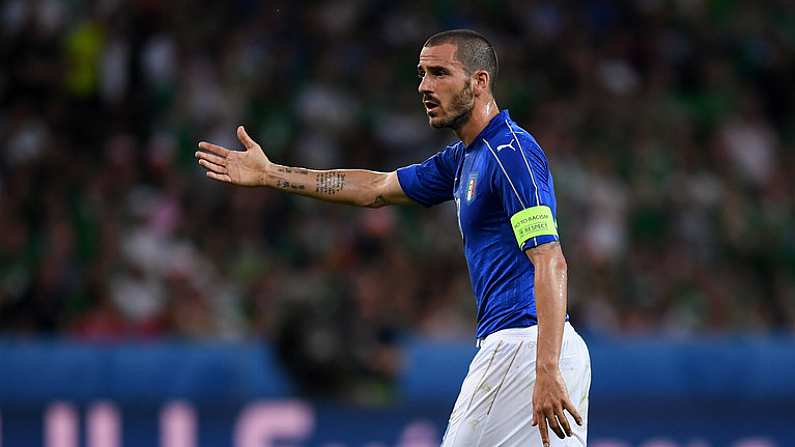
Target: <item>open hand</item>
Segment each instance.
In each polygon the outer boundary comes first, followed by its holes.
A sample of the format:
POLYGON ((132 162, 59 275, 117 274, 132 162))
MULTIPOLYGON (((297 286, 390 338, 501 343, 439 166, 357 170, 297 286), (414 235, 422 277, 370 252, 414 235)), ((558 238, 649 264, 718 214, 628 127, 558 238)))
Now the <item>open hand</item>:
POLYGON ((538 371, 533 396, 533 426, 538 425, 544 447, 550 446, 548 428, 552 429, 561 440, 573 434, 569 423, 564 413, 565 409, 573 416, 578 425, 582 425, 582 419, 569 397, 560 370, 546 372, 538 371))
POLYGON ((215 180, 243 186, 263 186, 265 175, 271 163, 261 148, 246 132, 243 126, 238 126, 237 131, 238 138, 245 148, 243 151, 230 150, 218 145, 202 141, 197 146, 207 152, 197 151, 195 155, 199 164, 207 170, 206 175, 215 180))

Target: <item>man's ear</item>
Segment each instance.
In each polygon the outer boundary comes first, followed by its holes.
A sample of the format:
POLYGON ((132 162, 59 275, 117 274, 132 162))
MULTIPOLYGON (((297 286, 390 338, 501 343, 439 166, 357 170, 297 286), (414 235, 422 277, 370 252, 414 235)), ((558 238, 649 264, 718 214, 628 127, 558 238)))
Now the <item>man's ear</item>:
POLYGON ((484 70, 478 70, 473 74, 474 88, 477 95, 489 93, 489 87, 490 77, 488 72, 484 70))

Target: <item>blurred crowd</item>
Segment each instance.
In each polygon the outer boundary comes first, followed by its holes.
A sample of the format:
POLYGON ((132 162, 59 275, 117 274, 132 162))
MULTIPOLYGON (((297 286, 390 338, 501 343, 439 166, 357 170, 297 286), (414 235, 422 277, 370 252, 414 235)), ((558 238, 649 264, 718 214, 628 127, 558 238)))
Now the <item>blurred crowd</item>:
POLYGON ((497 102, 537 138, 549 157, 558 195, 560 231, 569 266, 570 313, 578 328, 596 334, 687 336, 691 334, 795 331, 795 179, 795 11, 787 1, 661 0, 558 2, 509 0, 408 2, 352 0, 318 1, 8 0, 0 12, 0 142, 0 331, 13 334, 67 335, 92 340, 175 337, 226 339, 262 338, 273 342, 310 384, 316 376, 341 383, 365 375, 377 391, 398 365, 397 340, 411 334, 463 340, 473 336, 474 307, 452 205, 365 210, 325 204, 262 189, 238 188, 211 182, 192 158, 199 139, 237 148, 234 129, 242 123, 275 162, 315 168, 353 167, 386 170, 423 160, 455 137, 451 132, 429 129, 417 92, 416 60, 425 37, 443 29, 471 27, 490 37, 502 62, 496 86, 497 102))

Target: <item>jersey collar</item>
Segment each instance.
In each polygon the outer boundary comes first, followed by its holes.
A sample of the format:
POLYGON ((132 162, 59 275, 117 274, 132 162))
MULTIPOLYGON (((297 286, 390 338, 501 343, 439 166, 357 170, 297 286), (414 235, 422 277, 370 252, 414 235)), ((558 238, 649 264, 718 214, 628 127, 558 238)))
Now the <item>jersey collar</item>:
POLYGON ((502 109, 497 115, 493 117, 487 125, 468 146, 465 146, 465 151, 470 151, 477 147, 478 144, 481 143, 484 138, 486 138, 494 133, 496 129, 505 124, 506 121, 510 122, 511 118, 510 118, 508 109, 502 109))

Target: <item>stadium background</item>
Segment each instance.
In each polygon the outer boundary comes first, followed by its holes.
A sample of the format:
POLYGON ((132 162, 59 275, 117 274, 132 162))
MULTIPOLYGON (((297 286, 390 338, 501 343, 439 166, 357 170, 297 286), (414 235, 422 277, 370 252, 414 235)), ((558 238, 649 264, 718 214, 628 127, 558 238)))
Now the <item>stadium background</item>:
POLYGON ((353 167, 387 170, 424 159, 454 136, 428 128, 416 90, 416 57, 424 38, 438 30, 460 27, 477 28, 493 40, 501 60, 497 101, 535 135, 547 152, 556 181, 560 229, 569 266, 570 317, 589 343, 593 361, 591 444, 600 447, 781 447, 795 445, 795 88, 795 10, 788 1, 676 0, 533 2, 500 0, 419 2, 344 0, 330 2, 9 0, 0 5, 0 331, 0 445, 93 446, 423 446, 437 443, 472 352, 473 304, 452 206, 366 210, 334 206, 264 190, 235 188, 208 181, 192 158, 199 139, 238 148, 233 129, 243 123, 275 162, 318 168, 353 167))

